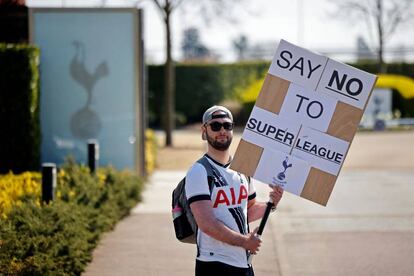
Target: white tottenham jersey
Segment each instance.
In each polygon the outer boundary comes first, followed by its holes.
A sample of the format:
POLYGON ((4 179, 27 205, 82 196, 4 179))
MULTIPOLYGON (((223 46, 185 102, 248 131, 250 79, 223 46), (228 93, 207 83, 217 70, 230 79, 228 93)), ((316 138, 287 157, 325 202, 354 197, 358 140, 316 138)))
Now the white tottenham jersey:
MULTIPOLYGON (((213 187, 210 195, 207 173, 203 165, 196 163, 191 167, 186 176, 185 191, 189 204, 199 200, 211 200, 212 205, 215 217, 231 229, 242 234, 248 234, 247 209, 248 201, 256 197, 256 193, 254 187, 244 175, 228 168, 230 164, 223 165, 215 161, 207 155, 205 155, 212 166, 213 172, 213 187)), ((197 259, 201 261, 219 261, 233 266, 247 268, 248 266, 248 253, 244 248, 230 245, 217 240, 209 236, 199 229, 197 235, 198 254, 197 259)))

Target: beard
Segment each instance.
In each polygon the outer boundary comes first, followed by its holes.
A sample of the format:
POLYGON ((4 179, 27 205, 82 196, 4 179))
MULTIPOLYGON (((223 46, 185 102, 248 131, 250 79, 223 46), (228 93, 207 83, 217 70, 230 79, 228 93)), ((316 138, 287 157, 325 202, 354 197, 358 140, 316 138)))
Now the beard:
POLYGON ((212 146, 215 149, 220 151, 224 151, 228 150, 229 147, 232 141, 232 137, 231 136, 229 137, 228 138, 226 142, 220 142, 216 140, 210 136, 206 133, 206 136, 208 144, 212 146))

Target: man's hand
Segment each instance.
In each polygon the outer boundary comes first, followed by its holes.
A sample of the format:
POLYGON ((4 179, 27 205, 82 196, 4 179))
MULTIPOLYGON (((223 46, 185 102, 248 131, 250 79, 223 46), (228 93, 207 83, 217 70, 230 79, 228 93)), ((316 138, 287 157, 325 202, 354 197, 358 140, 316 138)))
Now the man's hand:
POLYGON ((246 235, 247 237, 247 238, 243 244, 243 248, 250 251, 252 254, 256 254, 259 250, 259 248, 261 244, 261 239, 256 236, 258 229, 258 227, 254 229, 254 231, 246 235))
POLYGON ((277 206, 282 197, 284 189, 278 186, 269 185, 269 186, 272 190, 269 195, 269 196, 272 201, 275 207, 276 206, 277 206))

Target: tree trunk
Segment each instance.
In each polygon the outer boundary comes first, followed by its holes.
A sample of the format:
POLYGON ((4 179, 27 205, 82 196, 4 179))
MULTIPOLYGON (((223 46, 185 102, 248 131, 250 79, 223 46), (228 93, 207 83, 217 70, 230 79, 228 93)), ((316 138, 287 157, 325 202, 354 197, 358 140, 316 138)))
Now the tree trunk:
POLYGON ((164 103, 165 109, 164 108, 165 114, 164 126, 166 137, 166 141, 165 139, 166 146, 172 146, 172 132, 174 128, 175 122, 175 70, 172 58, 171 24, 170 19, 171 20, 169 7, 166 7, 166 15, 165 19, 166 33, 166 52, 165 75, 165 99, 164 103))
POLYGON ((377 19, 378 39, 378 46, 379 44, 378 53, 378 72, 381 73, 386 73, 386 65, 384 61, 383 55, 384 51, 384 35, 383 30, 384 32, 383 25, 383 9, 382 0, 377 0, 377 10, 378 14, 377 19))

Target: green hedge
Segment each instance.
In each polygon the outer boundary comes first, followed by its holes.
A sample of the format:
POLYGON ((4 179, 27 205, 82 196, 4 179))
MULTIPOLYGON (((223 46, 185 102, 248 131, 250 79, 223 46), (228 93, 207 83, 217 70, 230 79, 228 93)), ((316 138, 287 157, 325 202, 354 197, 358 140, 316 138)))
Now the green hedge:
MULTIPOLYGON (((401 117, 414 117, 414 98, 408 99, 403 98, 399 92, 393 89, 392 101, 393 100, 392 104, 393 110, 399 110, 401 114, 401 117)), ((395 74, 402 75, 414 78, 414 63, 392 63, 387 65, 387 74, 395 74)), ((357 64, 350 64, 362 70, 372 73, 377 73, 377 65, 374 63, 355 63, 357 64)))
POLYGON ((80 275, 91 258, 92 252, 103 232, 112 229, 118 220, 128 214, 130 209, 139 201, 143 185, 141 180, 127 171, 120 172, 110 168, 99 169, 97 176, 91 176, 88 169, 70 161, 58 172, 57 199, 50 204, 39 207, 36 203, 37 199, 28 197, 23 200, 23 204, 14 207, 5 220, 0 220, 0 275, 80 275))
POLYGON ((4 173, 11 170, 17 173, 29 170, 38 170, 40 159, 40 133, 39 110, 39 49, 33 46, 23 45, 0 44, 0 126, 2 135, 0 135, 0 173, 4 173))
POLYGON ((28 7, 22 3, 25 1, 7 0, 2 0, 0 3, 0 41, 10 43, 28 43, 28 31, 29 27, 28 16, 28 7), (19 4, 18 2, 23 2, 19 4))
MULTIPOLYGON (((218 64, 180 64, 176 65, 176 95, 175 99, 176 103, 177 123, 182 124, 195 122, 199 122, 204 111, 212 105, 231 99, 238 98, 238 93, 247 87, 251 82, 264 76, 269 67, 269 63, 256 62, 254 63, 218 64)), ((159 127, 161 124, 161 114, 163 114, 164 84, 164 70, 163 66, 148 66, 148 73, 149 99, 149 122, 151 127, 159 127)))
MULTIPOLYGON (((397 74, 407 76, 413 78, 414 78, 414 63, 389 63, 391 64, 387 64, 387 73, 390 74, 397 74)), ((366 62, 362 63, 355 63, 349 64, 364 71, 365 71, 376 74, 378 73, 378 66, 376 63, 370 62, 366 62)))
MULTIPOLYGON (((268 70, 270 63, 264 62, 254 62, 252 63, 218 64, 178 64, 176 67, 176 119, 177 125, 195 122, 199 122, 204 110, 214 104, 220 103, 225 100, 233 100, 240 101, 239 94, 257 79, 262 79, 268 70)), ((164 110, 163 105, 164 93, 163 89, 164 79, 164 73, 163 66, 148 66, 149 82, 149 117, 150 125, 154 127, 160 127, 161 123, 160 117, 164 110)), ((400 109, 404 117, 414 116, 414 100, 409 100, 401 99, 396 92, 393 105, 398 109, 400 109)), ((388 73, 404 75, 414 78, 414 64, 400 63, 388 64, 388 73)), ((377 73, 377 65, 374 63, 356 63, 350 65, 372 73, 377 73)), ((246 114, 250 114, 245 105, 238 115, 241 117, 239 121, 245 121, 246 114)), ((247 105, 250 109, 252 105, 247 105)))

